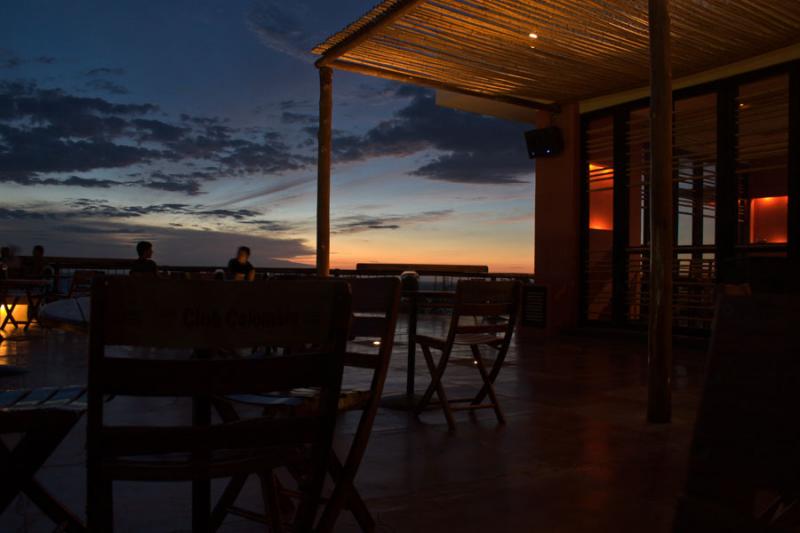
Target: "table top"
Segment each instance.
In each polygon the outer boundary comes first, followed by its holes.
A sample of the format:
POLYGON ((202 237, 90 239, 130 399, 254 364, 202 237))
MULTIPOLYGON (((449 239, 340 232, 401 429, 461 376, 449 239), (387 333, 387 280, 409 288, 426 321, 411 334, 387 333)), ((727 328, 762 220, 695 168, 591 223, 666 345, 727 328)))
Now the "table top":
POLYGON ((53 328, 83 332, 88 332, 91 314, 91 303, 89 297, 79 297, 60 300, 44 305, 39 311, 39 320, 44 324, 53 328))

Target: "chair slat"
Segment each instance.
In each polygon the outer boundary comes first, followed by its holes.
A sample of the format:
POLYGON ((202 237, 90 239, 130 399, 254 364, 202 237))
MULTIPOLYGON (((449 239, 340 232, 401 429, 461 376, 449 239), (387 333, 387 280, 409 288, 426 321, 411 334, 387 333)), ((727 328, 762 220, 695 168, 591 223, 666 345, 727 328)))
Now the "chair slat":
POLYGON ((349 297, 347 286, 343 283, 324 281, 261 281, 234 284, 192 280, 147 279, 148 283, 135 283, 141 278, 101 278, 104 298, 119 305, 108 305, 101 314, 102 326, 103 344, 173 348, 243 348, 268 344, 288 346, 306 343, 319 344, 331 338, 332 318, 319 304, 321 300, 338 301, 349 297))
POLYGON ((29 394, 30 390, 11 390, 0 392, 0 408, 4 408, 13 406, 14 404, 22 399, 29 394))
POLYGON ((498 316, 508 314, 513 302, 504 302, 500 303, 463 303, 459 305, 459 311, 462 316, 470 315, 479 316, 498 316))
POLYGON ((300 387, 315 387, 323 385, 333 367, 337 364, 336 355, 326 354, 306 354, 265 359, 169 360, 157 360, 106 358, 97 363, 98 369, 96 386, 104 394, 183 397, 203 395, 211 396, 238 393, 256 393, 300 387))
POLYGON ((81 386, 74 386, 60 389, 43 404, 42 407, 52 407, 63 406, 78 403, 80 399, 84 398, 86 392, 86 388, 81 386))
POLYGON ((377 369, 381 362, 381 357, 377 354, 366 353, 346 352, 344 356, 344 362, 345 366, 352 367, 370 369, 377 369))
POLYGON ((106 457, 180 453, 209 453, 215 450, 237 450, 262 448, 291 444, 313 443, 317 438, 320 430, 320 418, 315 416, 296 417, 281 419, 254 418, 231 423, 208 426, 160 427, 146 426, 105 427, 99 433, 98 438, 101 454, 106 457))
POLYGON ((381 313, 385 314, 387 311, 387 301, 391 301, 395 289, 394 284, 388 280, 396 281, 396 278, 348 278, 347 280, 351 288, 352 300, 352 309, 353 313, 381 313))
POLYGON ((58 388, 51 388, 41 388, 32 390, 31 392, 22 399, 18 400, 14 406, 16 408, 26 408, 39 406, 51 398, 55 394, 58 392, 58 388))
POLYGON ((386 330, 387 320, 385 317, 376 317, 354 316, 351 321, 350 334, 353 337, 362 337, 379 338, 383 336, 386 330))

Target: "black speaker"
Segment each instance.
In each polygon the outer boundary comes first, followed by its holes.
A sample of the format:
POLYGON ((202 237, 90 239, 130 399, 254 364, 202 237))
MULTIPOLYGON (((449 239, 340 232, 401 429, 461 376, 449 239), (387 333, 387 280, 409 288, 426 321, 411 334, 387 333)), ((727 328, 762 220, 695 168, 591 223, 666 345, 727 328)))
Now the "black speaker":
POLYGON ((563 149, 563 139, 560 128, 554 127, 548 127, 525 132, 528 153, 530 158, 555 156, 561 153, 563 149))

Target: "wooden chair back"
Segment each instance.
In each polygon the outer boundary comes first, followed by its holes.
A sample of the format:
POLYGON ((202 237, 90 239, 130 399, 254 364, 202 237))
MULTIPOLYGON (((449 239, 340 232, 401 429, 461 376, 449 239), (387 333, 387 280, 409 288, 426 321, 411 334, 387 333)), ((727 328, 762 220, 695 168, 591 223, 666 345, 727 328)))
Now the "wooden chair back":
POLYGON ((759 491, 765 489, 796 497, 800 492, 800 426, 796 422, 800 406, 800 313, 800 294, 747 293, 739 288, 722 291, 717 303, 705 385, 691 449, 686 489, 676 514, 675 531, 719 531, 732 524, 747 530, 757 521, 754 513, 759 491))
POLYGON ((350 328, 350 340, 373 340, 377 349, 372 353, 356 353, 349 350, 345 357, 345 365, 378 370, 387 365, 394 345, 394 335, 398 313, 400 296, 400 280, 396 278, 338 278, 350 284, 352 299, 352 316, 350 328))
POLYGON ((67 295, 68 298, 88 295, 91 291, 93 279, 104 275, 104 271, 90 270, 75 270, 72 275, 72 277, 67 295))
POLYGON ((502 334, 504 339, 511 339, 517 320, 520 305, 521 285, 517 280, 507 281, 461 280, 457 285, 452 317, 447 341, 452 341, 456 335, 471 334, 502 334))
MULTIPOLYGON (((92 323, 90 333, 87 446, 89 471, 101 479, 151 479, 147 470, 137 473, 134 466, 123 468, 115 462, 120 458, 145 454, 190 453, 192 457, 190 477, 207 475, 214 452, 238 450, 264 450, 310 444, 316 467, 308 491, 309 499, 298 515, 309 524, 307 516, 318 504, 335 425, 350 311, 349 287, 343 282, 314 281, 292 282, 273 281, 238 284, 209 281, 98 277, 92 289, 92 323), (104 420, 104 395, 210 398, 214 396, 263 393, 302 387, 318 387, 321 393, 317 411, 307 416, 278 419, 251 419, 230 423, 207 423, 182 426, 134 427, 111 425, 104 420), (313 346, 313 350, 297 355, 264 359, 164 358, 108 357, 106 346, 123 346, 191 349, 205 354, 217 349, 231 350, 267 344, 313 346)), ((168 465, 157 468, 158 479, 172 479, 168 465)), ((177 478, 186 473, 185 464, 172 472, 177 478)), ((214 472, 225 477, 224 468, 214 472)))

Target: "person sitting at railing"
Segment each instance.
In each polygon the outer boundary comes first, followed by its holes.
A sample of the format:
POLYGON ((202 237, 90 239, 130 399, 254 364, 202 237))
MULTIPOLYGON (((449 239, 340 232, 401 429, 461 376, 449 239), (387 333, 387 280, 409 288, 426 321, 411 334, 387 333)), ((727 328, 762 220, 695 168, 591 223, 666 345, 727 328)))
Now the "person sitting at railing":
POLYGON ((19 258, 15 256, 13 248, 5 246, 0 249, 0 279, 12 279, 18 277, 20 273, 21 267, 19 258))
POLYGON ((145 276, 157 276, 158 270, 156 263, 151 259, 153 255, 153 244, 147 241, 140 241, 136 247, 138 258, 133 264, 130 271, 130 275, 145 276))
POLYGON ((45 251, 43 245, 35 245, 33 248, 31 257, 24 260, 22 266, 22 273, 24 278, 31 279, 51 279, 54 275, 54 270, 52 266, 47 264, 45 258, 45 251))
POLYGON ((244 280, 251 281, 255 280, 255 269, 249 261, 250 255, 250 248, 246 246, 240 246, 237 251, 237 256, 228 262, 227 273, 230 280, 240 281, 244 280))

